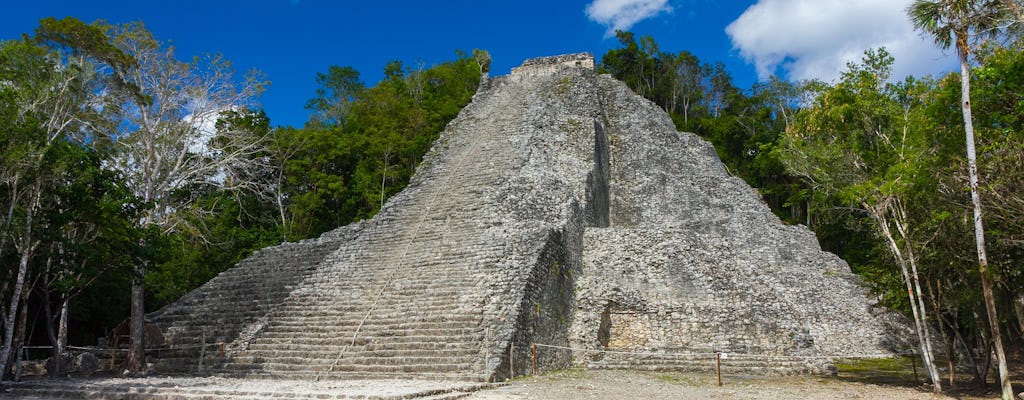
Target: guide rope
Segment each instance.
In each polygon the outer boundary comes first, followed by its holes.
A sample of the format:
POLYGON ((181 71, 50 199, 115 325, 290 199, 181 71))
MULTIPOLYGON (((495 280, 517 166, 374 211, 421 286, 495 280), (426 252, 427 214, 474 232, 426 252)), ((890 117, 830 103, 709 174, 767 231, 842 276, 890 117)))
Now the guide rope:
POLYGON ((469 146, 459 159, 437 191, 431 196, 426 208, 421 214, 414 228, 413 234, 406 243, 396 266, 392 268, 388 277, 376 295, 371 306, 364 315, 353 334, 351 341, 340 350, 337 357, 327 370, 318 372, 315 379, 319 381, 323 373, 332 373, 350 347, 354 347, 360 333, 368 318, 379 304, 382 297, 403 265, 410 249, 417 238, 421 227, 428 215, 432 212, 437 200, 444 191, 451 186, 451 181, 467 159, 472 157, 482 139, 474 138, 469 146))

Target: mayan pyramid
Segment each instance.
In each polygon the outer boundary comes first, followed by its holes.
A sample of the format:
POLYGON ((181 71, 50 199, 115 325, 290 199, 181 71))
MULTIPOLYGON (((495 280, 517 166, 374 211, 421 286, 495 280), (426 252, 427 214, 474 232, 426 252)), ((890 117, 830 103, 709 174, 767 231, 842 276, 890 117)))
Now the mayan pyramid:
POLYGON ((730 367, 766 372, 822 372, 832 357, 888 354, 886 326, 874 313, 864 290, 842 259, 821 250, 814 234, 804 227, 783 225, 750 186, 729 174, 710 145, 693 134, 677 132, 667 114, 613 78, 595 73, 593 55, 578 54, 529 60, 510 74, 485 80, 470 104, 451 122, 427 154, 408 187, 388 201, 374 218, 328 232, 320 238, 264 248, 149 318, 161 328, 170 346, 153 360, 157 370, 303 379, 401 377, 440 379, 496 380, 509 376, 511 366, 517 375, 531 369, 533 343, 539 344, 538 361, 542 369, 576 366, 620 368, 707 368, 707 354, 728 353, 730 367))

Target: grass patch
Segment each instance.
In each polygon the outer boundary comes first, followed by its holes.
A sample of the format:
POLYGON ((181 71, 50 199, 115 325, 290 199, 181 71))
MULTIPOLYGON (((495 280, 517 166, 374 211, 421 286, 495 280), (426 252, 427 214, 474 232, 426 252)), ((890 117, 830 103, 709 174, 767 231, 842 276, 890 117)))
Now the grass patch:
POLYGON ((851 373, 877 372, 882 371, 895 372, 908 371, 913 369, 912 360, 908 355, 903 357, 891 358, 855 359, 848 359, 838 360, 835 365, 840 373, 846 372, 851 373))
POLYGON ((916 360, 909 356, 894 358, 852 359, 842 359, 836 361, 837 377, 842 380, 884 385, 911 386, 917 386, 924 377, 925 372, 920 365, 916 365, 918 370, 916 380, 914 370, 916 360))

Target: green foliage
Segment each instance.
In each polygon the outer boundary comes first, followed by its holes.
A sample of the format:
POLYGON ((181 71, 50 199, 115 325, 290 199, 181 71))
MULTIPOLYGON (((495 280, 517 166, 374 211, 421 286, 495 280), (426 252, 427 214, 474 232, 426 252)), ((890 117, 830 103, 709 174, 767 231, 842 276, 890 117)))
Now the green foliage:
POLYGON ((202 207, 211 211, 203 216, 195 216, 190 226, 200 227, 202 232, 186 231, 164 236, 149 245, 161 250, 154 267, 147 271, 146 284, 150 298, 147 304, 147 309, 154 310, 173 301, 206 282, 260 248, 279 243, 281 235, 276 226, 274 210, 261 199, 253 195, 244 195, 238 199, 234 193, 214 192, 204 197, 202 207))
MULTIPOLYGON (((884 305, 910 312, 906 289, 891 252, 879 232, 880 221, 871 217, 870 209, 890 222, 896 210, 902 210, 907 236, 896 235, 897 245, 916 249, 927 301, 938 310, 935 318, 947 329, 956 331, 969 346, 986 346, 981 295, 972 235, 967 178, 958 74, 936 80, 915 78, 892 82, 889 70, 894 60, 885 50, 869 51, 861 63, 851 64, 839 83, 808 82, 792 83, 773 78, 744 91, 734 88, 727 72, 717 64, 704 63, 688 52, 662 52, 651 37, 636 38, 631 32, 617 32, 622 46, 603 55, 599 69, 616 77, 667 111, 679 129, 692 131, 711 142, 730 171, 760 190, 765 200, 784 221, 812 225, 825 249, 841 255, 875 290, 884 305)), ((1009 302, 1024 285, 1024 205, 1022 173, 1024 169, 1024 103, 1018 93, 1024 93, 1024 58, 1019 46, 978 46, 964 42, 982 66, 974 69, 974 106, 979 145, 979 163, 990 250, 1002 310, 1011 310, 1009 302)), ((957 38, 953 31, 959 21, 939 20, 934 27, 942 45, 952 46, 957 38)), ((982 2, 962 2, 973 8, 982 2)), ((975 13, 978 18, 993 14, 975 13)))
MULTIPOLYGON (((0 191, 4 213, 0 219, 4 230, 0 239, 0 252, 6 265, 11 266, 3 276, 4 298, 7 302, 12 294, 9 285, 19 264, 13 256, 28 250, 27 275, 31 293, 44 293, 54 300, 78 296, 89 297, 95 283, 108 281, 134 263, 139 255, 138 242, 140 235, 134 225, 142 208, 117 174, 103 167, 109 150, 102 138, 106 137, 103 115, 95 108, 103 99, 95 99, 92 89, 103 83, 103 76, 95 74, 97 67, 92 61, 62 57, 55 51, 41 47, 27 40, 4 42, 0 47, 0 81, 12 83, 0 87, 0 132, 0 176, 3 182, 0 191), (19 240, 31 240, 33 244, 29 249, 18 245, 19 240)), ((114 299, 105 302, 74 305, 75 311, 90 315, 108 314, 101 310, 114 299)), ((76 21, 69 21, 87 33, 97 31, 76 21)), ((73 314, 72 321, 83 321, 79 316, 73 314)), ((92 328, 99 328, 92 322, 86 322, 92 328)))
POLYGON ((399 62, 391 62, 385 68, 385 78, 372 88, 363 88, 362 84, 354 81, 359 75, 349 67, 332 67, 327 74, 317 75, 322 86, 331 82, 344 81, 345 90, 323 87, 309 103, 319 110, 321 104, 339 104, 337 93, 345 93, 345 112, 334 117, 323 118, 316 114, 302 130, 280 129, 275 132, 275 142, 302 143, 284 164, 285 183, 290 219, 289 238, 312 237, 331 229, 374 215, 385 200, 405 187, 423 156, 445 126, 469 101, 478 86, 481 70, 478 61, 459 52, 457 59, 426 69, 407 69, 399 62))
POLYGON ((351 67, 330 66, 326 74, 317 72, 316 80, 318 87, 316 91, 316 97, 306 102, 306 108, 314 113, 310 121, 311 125, 318 125, 324 127, 330 127, 343 126, 349 113, 351 104, 358 98, 365 89, 365 85, 359 80, 359 72, 351 67))

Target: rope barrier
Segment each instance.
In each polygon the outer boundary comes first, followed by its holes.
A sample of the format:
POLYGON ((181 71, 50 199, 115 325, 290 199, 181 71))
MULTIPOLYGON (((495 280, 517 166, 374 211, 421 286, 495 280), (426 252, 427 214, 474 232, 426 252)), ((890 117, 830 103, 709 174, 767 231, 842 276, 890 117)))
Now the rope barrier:
MULTIPOLYGON (((700 352, 677 353, 669 352, 646 352, 594 349, 588 349, 537 343, 532 343, 533 373, 535 377, 538 370, 538 347, 585 353, 618 354, 641 356, 674 357, 689 358, 693 361, 715 361, 714 368, 716 373, 718 386, 722 386, 722 372, 723 360, 730 358, 751 361, 763 360, 765 370, 772 371, 772 361, 813 360, 854 359, 881 358, 891 358, 895 356, 903 356, 908 355, 903 353, 885 354, 830 356, 826 355, 810 356, 784 356, 762 355, 723 352, 719 351, 706 353, 700 352)), ((916 366, 915 364, 915 381, 917 381, 916 366)), ((510 346, 510 360, 512 355, 510 346)), ((752 368, 749 364, 746 368, 752 368)))
MULTIPOLYGON (((193 345, 153 348, 147 348, 143 351, 187 350, 190 349, 195 349, 215 347, 219 347, 222 343, 210 343, 205 345, 193 345)), ((71 350, 75 350, 91 352, 99 352, 108 353, 112 351, 117 352, 128 352, 127 349, 96 347, 74 346, 67 346, 64 348, 71 350)), ((21 346, 22 349, 43 350, 49 350, 53 349, 53 346, 21 346)))
POLYGON ((741 358, 747 357, 752 358, 763 358, 783 360, 790 359, 858 359, 881 358, 891 358, 894 356, 905 356, 914 354, 895 353, 891 354, 851 355, 836 356, 832 355, 802 356, 797 355, 789 356, 783 356, 761 355, 740 353, 722 352, 709 352, 705 353, 701 352, 677 353, 669 352, 639 352, 615 350, 589 349, 536 343, 536 347, 542 347, 588 353, 615 354, 650 356, 673 356, 686 357, 701 356, 714 357, 720 354, 728 354, 730 357, 737 356, 741 358))

